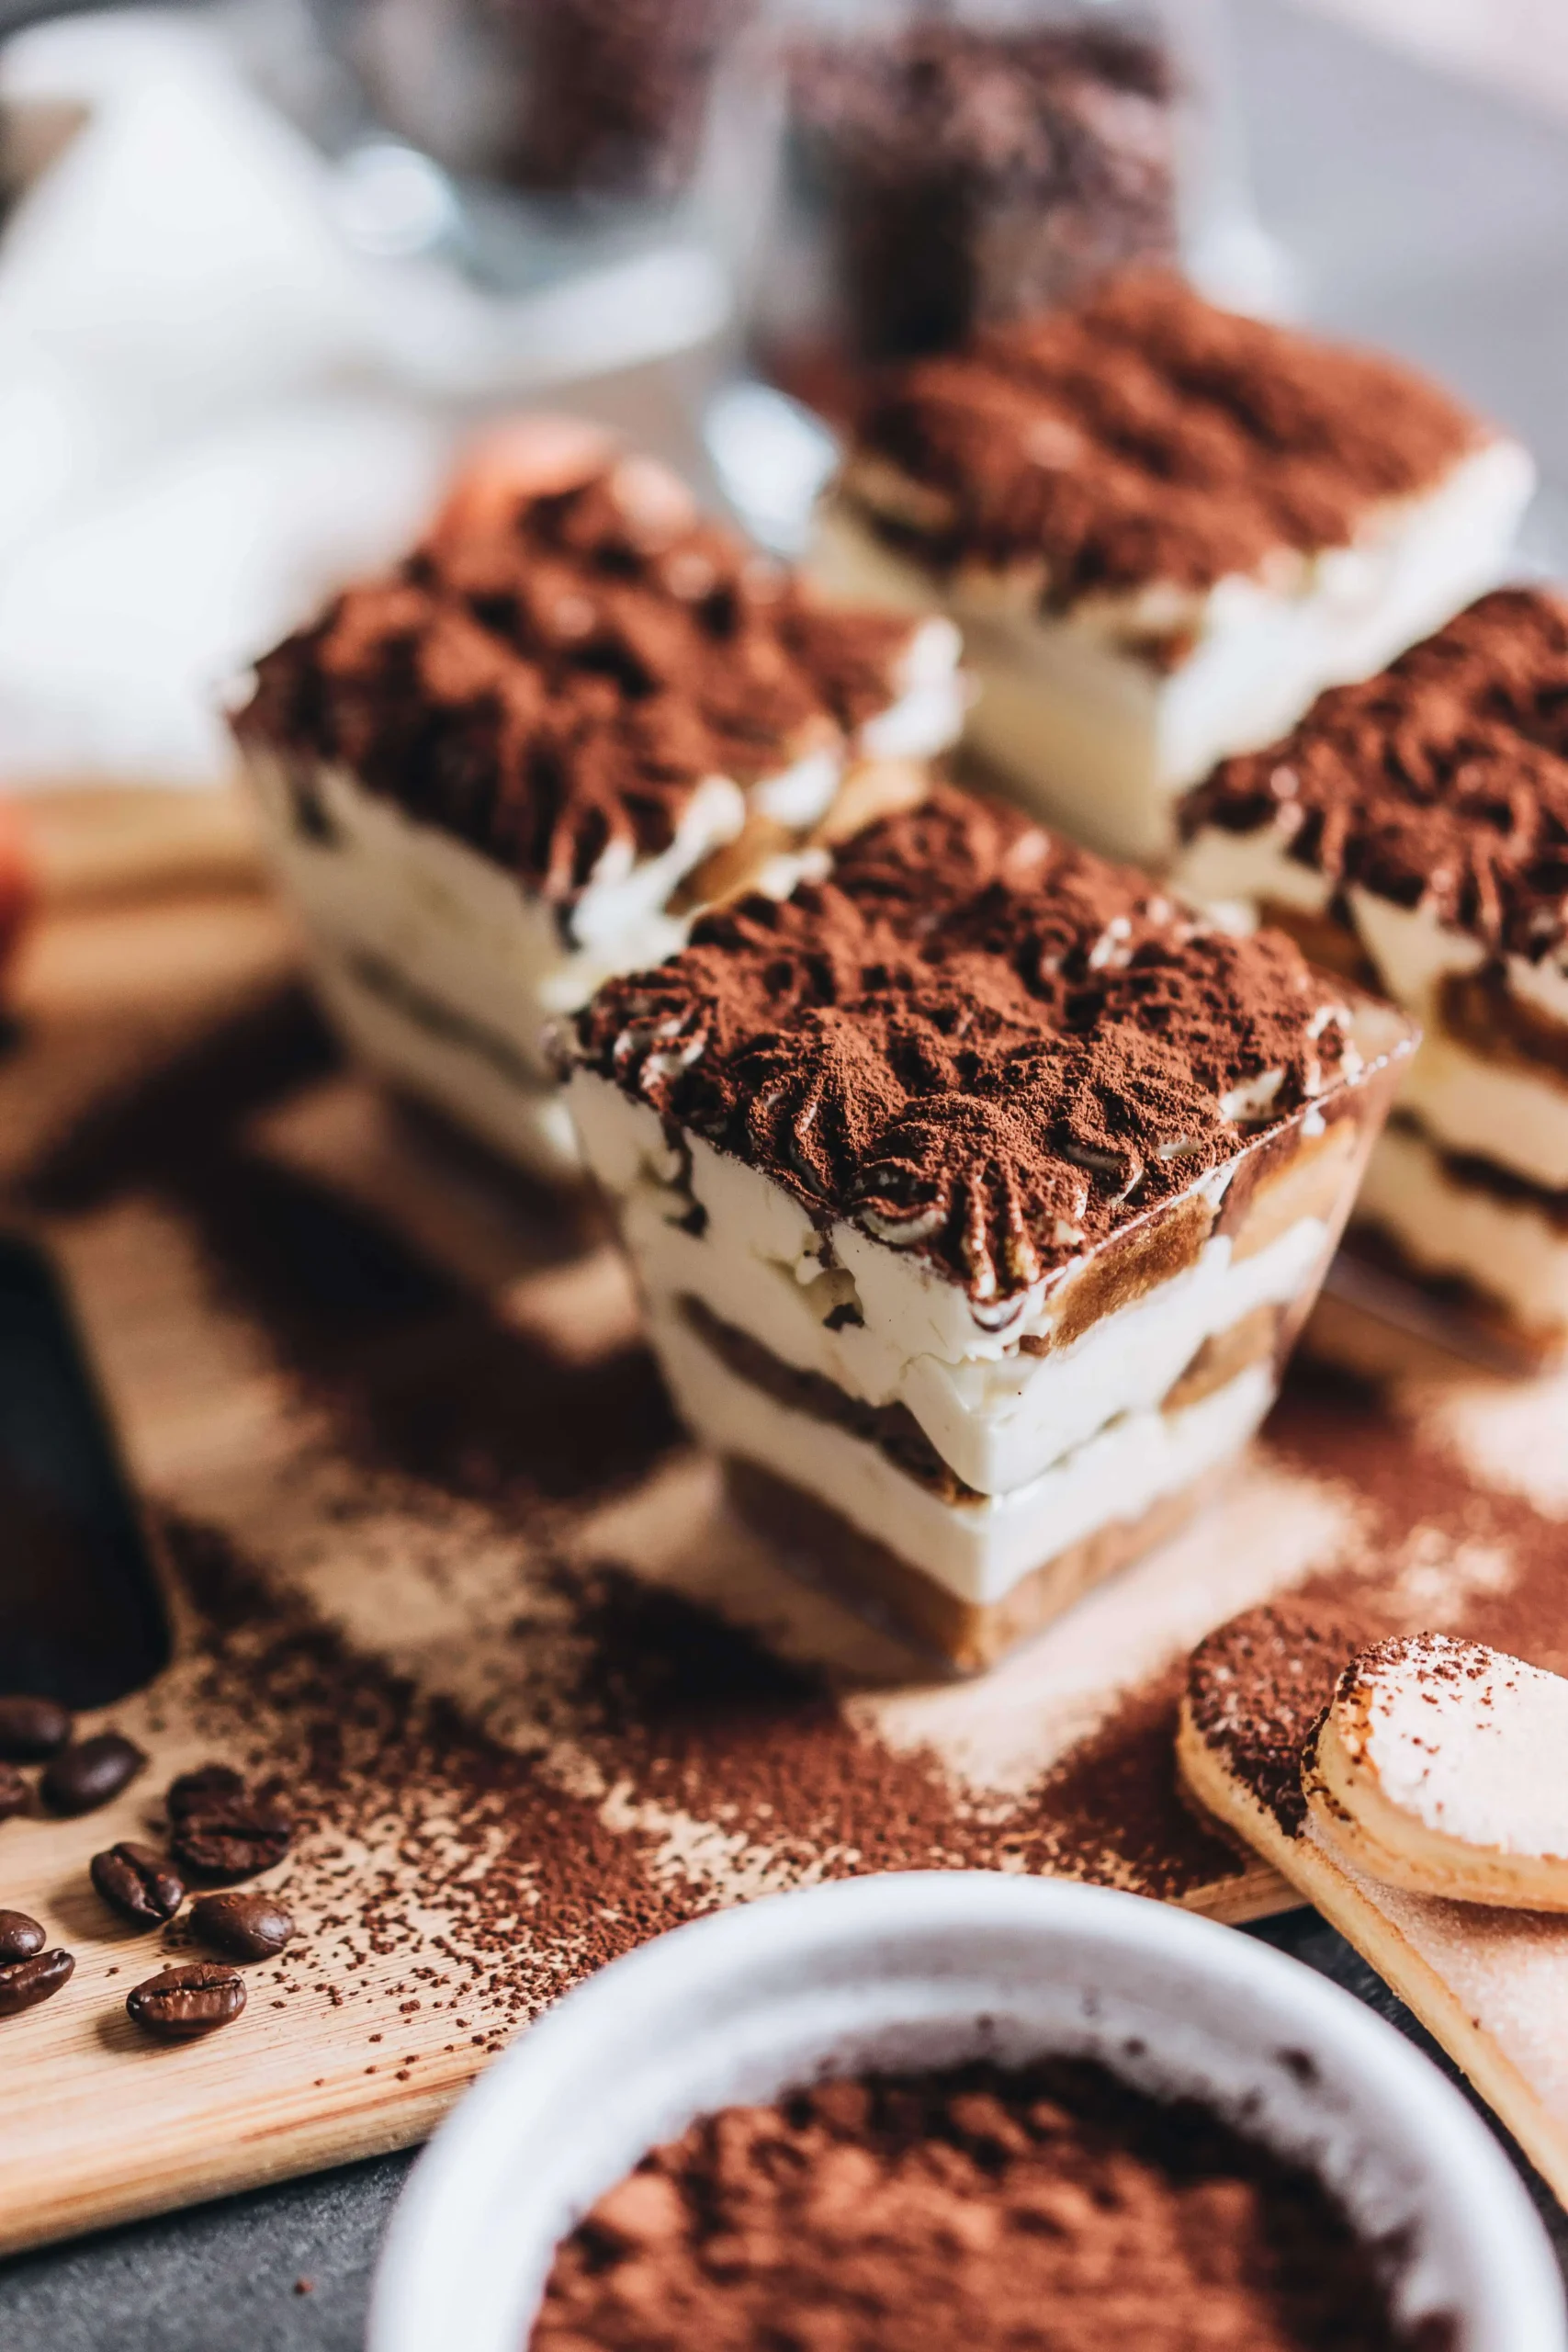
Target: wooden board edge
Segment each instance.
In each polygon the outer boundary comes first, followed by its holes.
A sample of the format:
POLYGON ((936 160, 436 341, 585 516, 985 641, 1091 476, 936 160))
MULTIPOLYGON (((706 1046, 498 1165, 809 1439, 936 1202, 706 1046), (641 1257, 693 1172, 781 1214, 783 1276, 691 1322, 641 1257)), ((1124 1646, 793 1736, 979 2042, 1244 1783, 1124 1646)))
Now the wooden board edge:
POLYGON ((40 902, 46 911, 195 891, 253 892, 266 887, 255 817, 239 783, 181 786, 129 783, 54 786, 9 797, 20 824, 40 902))
POLYGON ((1268 1862, 1257 1860, 1233 1877, 1209 1883, 1176 1898, 1176 1906, 1230 1927, 1244 1927, 1301 1907, 1303 1899, 1296 1888, 1268 1862))
POLYGON ((70 2187, 41 2184, 34 2196, 24 2199, 8 2192, 0 2213, 0 2258, 87 2236, 99 2230, 150 2219, 418 2145, 429 2137, 469 2087, 474 2075, 412 2091, 390 2106, 286 2121, 258 2135, 246 2135, 220 2152, 199 2147, 151 2163, 148 2172, 130 2182, 118 2170, 96 2178, 90 2166, 75 2165, 70 2187))
POLYGON ((1560 2200, 1568 2204, 1568 2134, 1542 2106, 1528 2081, 1468 2012, 1451 1986, 1411 1944, 1398 1926, 1375 1907, 1313 1840, 1291 1838, 1204 1742, 1184 1700, 1178 1735, 1178 1764, 1190 1792, 1221 1823, 1241 1837, 1346 1939, 1441 2045, 1518 2144, 1560 2200))

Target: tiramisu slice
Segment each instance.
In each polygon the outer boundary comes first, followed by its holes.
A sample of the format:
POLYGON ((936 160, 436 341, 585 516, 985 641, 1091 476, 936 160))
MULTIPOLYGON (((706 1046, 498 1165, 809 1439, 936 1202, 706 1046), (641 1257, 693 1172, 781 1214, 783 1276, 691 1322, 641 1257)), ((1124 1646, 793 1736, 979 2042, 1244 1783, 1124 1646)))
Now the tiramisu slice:
POLYGON ((581 1005, 605 974, 657 959, 681 944, 693 910, 746 883, 781 889, 872 809, 901 805, 925 787, 918 763, 953 739, 963 714, 956 633, 948 622, 821 610, 796 582, 698 514, 683 484, 660 464, 617 451, 594 431, 539 420, 483 448, 423 544, 389 575, 349 588, 317 622, 265 657, 236 726, 280 876, 303 922, 319 989, 333 1021, 365 1061, 541 1175, 569 1174, 575 1147, 541 1041, 549 1022, 581 1005))
POLYGON ((832 594, 945 607, 962 625, 982 690, 969 726, 972 743, 1039 811, 1101 849, 1157 864, 1171 851, 1173 799, 1224 754, 1265 743, 1293 723, 1323 686, 1369 674, 1496 579, 1533 478, 1527 454, 1399 365, 1214 309, 1168 274, 1142 272, 1116 280, 1077 310, 989 332, 962 355, 912 365, 868 406, 822 526, 816 568, 832 594))
POLYGON ((1139 876, 1058 842, 1015 811, 937 786, 923 806, 877 823, 838 852, 831 876, 781 902, 753 894, 702 920, 684 951, 656 970, 608 983, 581 1017, 570 1097, 589 1162, 612 1197, 644 1291, 653 1341, 687 1423, 729 1464, 738 1496, 797 1559, 873 1599, 959 1667, 982 1666, 1151 1542, 1252 1430, 1271 1399, 1281 1358, 1314 1293, 1410 1035, 1401 1016, 1314 972, 1283 935, 1234 936, 1178 908, 1139 876))
POLYGON ((1543 1364, 1568 1350, 1568 604, 1543 590, 1519 587, 1489 594, 1371 681, 1325 693, 1293 732, 1267 751, 1224 763, 1183 805, 1182 888, 1207 901, 1238 901, 1290 930, 1316 961, 1359 975, 1417 1015, 1426 1033, 1356 1208, 1356 1227, 1378 1251, 1460 1305, 1512 1353, 1543 1364))

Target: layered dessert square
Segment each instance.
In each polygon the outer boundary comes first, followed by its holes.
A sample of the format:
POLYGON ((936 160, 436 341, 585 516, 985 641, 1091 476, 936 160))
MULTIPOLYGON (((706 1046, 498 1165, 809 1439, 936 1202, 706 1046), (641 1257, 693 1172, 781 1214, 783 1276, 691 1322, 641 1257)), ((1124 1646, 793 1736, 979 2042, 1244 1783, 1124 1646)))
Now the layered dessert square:
POLYGON ((785 890, 845 830, 924 790, 923 760, 957 733, 963 707, 956 630, 945 620, 822 610, 796 582, 697 513, 687 489, 660 464, 615 449, 594 431, 538 419, 490 444, 465 473, 423 543, 388 575, 348 588, 318 620, 264 658, 235 724, 277 873, 301 920, 321 998, 347 1043, 372 1068, 546 1180, 571 1174, 576 1149, 542 1041, 549 1023, 580 1006, 606 974, 657 959, 679 944, 694 910, 745 884, 785 890))
POLYGON ((643 1291, 651 1339, 686 1423, 728 1464, 735 1495, 795 1562, 876 1607, 960 1668, 983 1666, 1171 1527, 1259 1421, 1332 1250, 1411 1032, 1399 1014, 1315 972, 1282 933, 1231 934, 1179 907, 1144 878, 1054 838, 1015 810, 937 785, 921 806, 876 823, 837 852, 831 875, 777 901, 753 893, 702 919, 684 950, 655 970, 611 980, 579 1018, 569 1094, 588 1161, 612 1200, 643 1291))
POLYGON ((1568 604, 1542 588, 1518 587, 1486 595, 1373 680, 1325 693, 1294 730, 1267 751, 1224 763, 1183 805, 1182 887, 1288 929, 1317 961, 1364 979, 1418 1017, 1425 1034, 1371 1162, 1355 1216, 1356 1244, 1430 1287, 1517 1359, 1545 1365, 1568 1351, 1568 604))
POLYGON ((1175 799, 1226 754, 1266 744, 1293 723, 1325 685, 1370 674, 1497 579, 1534 477, 1527 453, 1400 365, 1213 308, 1168 273, 1141 271, 1117 278, 1075 310, 986 332, 964 353, 910 365, 868 402, 821 526, 814 568, 830 594, 948 610, 961 624, 980 689, 968 740, 1030 807, 1100 849, 1156 865, 1171 854, 1175 799))

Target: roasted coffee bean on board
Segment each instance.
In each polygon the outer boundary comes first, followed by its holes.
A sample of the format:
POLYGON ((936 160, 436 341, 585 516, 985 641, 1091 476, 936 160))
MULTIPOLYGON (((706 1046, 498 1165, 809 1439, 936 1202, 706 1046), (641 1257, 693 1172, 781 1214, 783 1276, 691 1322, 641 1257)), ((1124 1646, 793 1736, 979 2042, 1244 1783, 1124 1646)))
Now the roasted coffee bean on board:
POLYGON ((0 1963, 0 2018, 13 2017, 50 1998, 72 1975, 74 1964, 72 1955, 62 1950, 41 1951, 28 1957, 0 1963))
POLYGON ((204 1941, 234 1960, 257 1961, 276 1956, 290 1941, 295 1932, 293 1917, 271 1894, 259 1891, 215 1894, 199 1896, 188 1916, 193 1931, 204 1941))
POLYGON ((214 1963, 200 1962, 172 1967, 138 1984, 127 1996, 126 2010, 135 2023, 153 2038, 170 2042, 196 2039, 233 2020, 244 2009, 246 1996, 243 1981, 233 1969, 214 1963))
POLYGON ((26 1813, 30 1808, 32 1789, 24 1775, 9 1763, 0 1762, 0 1822, 26 1813))
POLYGON ((64 1708, 51 1699, 18 1695, 0 1697, 0 1758, 12 1762, 40 1760, 57 1752, 70 1738, 73 1719, 64 1708))
POLYGON ((217 1762, 209 1762, 176 1776, 167 1790, 165 1802, 171 1820, 176 1822, 195 1814, 210 1810, 243 1797, 246 1792, 243 1775, 231 1767, 217 1762))
POLYGON ((16 1910, 0 1909, 0 1963, 30 1958, 41 1951, 46 1939, 43 1926, 28 1915, 16 1910))
POLYGON ((200 1878, 225 1883, 248 1879, 281 1861, 288 1850, 293 1825, 287 1809, 274 1800, 246 1795, 186 1815, 172 1826, 170 1844, 175 1859, 200 1878))
POLYGON ((62 1748, 52 1758, 40 1779, 40 1789, 45 1804, 57 1815, 78 1815, 99 1808, 119 1793, 144 1766, 148 1758, 135 1744, 117 1732, 104 1732, 62 1748))
POLYGON ((121 1917, 136 1925, 150 1928, 165 1923, 177 1913, 186 1893, 185 1881, 164 1856, 148 1846, 126 1840, 92 1857, 89 1874, 97 1892, 121 1917))

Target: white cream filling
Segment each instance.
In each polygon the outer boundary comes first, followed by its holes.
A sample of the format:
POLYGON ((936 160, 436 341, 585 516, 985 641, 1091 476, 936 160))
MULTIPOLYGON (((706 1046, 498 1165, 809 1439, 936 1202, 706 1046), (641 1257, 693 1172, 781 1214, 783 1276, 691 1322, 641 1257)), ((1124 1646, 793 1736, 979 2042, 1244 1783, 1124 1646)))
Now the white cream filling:
POLYGON ((650 1337, 682 1418, 707 1448, 754 1463, 828 1505, 853 1526, 968 1603, 998 1601, 1023 1577, 1102 1528, 1134 1521, 1160 1498, 1181 1488, 1234 1453, 1256 1430, 1273 1396, 1273 1376, 1269 1365, 1251 1366, 1222 1388, 1175 1415, 1136 1410, 1115 1421, 1036 1479, 1005 1495, 951 1504, 888 1460, 878 1448, 836 1425, 784 1406, 737 1375, 677 1317, 657 1312, 650 1317, 650 1337))
POLYGON ((574 907, 568 939, 552 907, 525 892, 504 868, 439 828, 414 822, 389 798, 367 790, 344 768, 320 766, 311 779, 333 838, 321 842, 297 828, 283 764, 268 752, 251 753, 249 768, 265 819, 270 855, 294 908, 324 956, 340 963, 365 957, 395 973, 406 987, 502 1040, 543 1086, 552 1080, 542 1040, 549 1021, 580 1006, 612 972, 662 959, 682 944, 686 923, 663 912, 664 903, 686 873, 739 833, 747 815, 744 797, 730 780, 715 776, 697 788, 667 850, 615 878, 592 883, 574 907))
MULTIPOLYGON (((872 1396, 897 1363, 927 1355, 953 1367, 1016 1357, 1023 1337, 1049 1338, 1071 1302, 1071 1281, 1089 1265, 1094 1252, 1086 1251, 1010 1302, 1002 1320, 978 1319, 963 1285, 934 1270, 911 1249, 901 1249, 840 1218, 830 1223, 828 1238, 836 1264, 825 1271, 819 1235, 807 1213, 784 1189, 696 1136, 691 1136, 692 1189, 717 1231, 736 1235, 735 1250, 780 1269, 800 1286, 811 1288, 823 1315, 840 1303, 857 1303, 863 1320, 862 1392, 872 1396)), ((654 1112, 592 1071, 578 1069, 569 1083, 570 1102, 586 1160, 611 1196, 624 1198, 643 1185, 674 1186, 681 1169, 654 1112)), ((1219 1202, 1238 1163, 1231 1162, 1213 1171, 1176 1202, 1200 1195, 1219 1202)), ((685 1203, 671 1193, 670 1214, 679 1215, 685 1203)))
POLYGON ((948 610, 964 630, 966 653, 981 689, 966 736, 1042 815, 1110 853, 1161 862, 1175 850, 1172 800, 1227 753, 1263 746, 1288 731, 1325 685, 1371 675, 1498 580, 1535 477, 1529 455, 1516 444, 1497 438, 1461 461, 1427 494, 1374 510, 1356 545, 1303 560, 1283 549, 1273 578, 1228 578, 1201 600, 1154 591, 1080 607, 1057 620, 1038 612, 1039 573, 938 578, 883 544, 846 504, 823 514, 810 568, 824 592, 842 601, 948 610), (1137 658, 1126 640, 1153 626, 1193 627, 1193 650, 1163 673, 1137 658))
POLYGON ((1381 1228, 1393 1238, 1416 1272, 1432 1277, 1461 1276, 1503 1305, 1524 1329, 1537 1332, 1568 1328, 1568 1238, 1530 1202, 1506 1200, 1482 1188, 1454 1183, 1426 1139, 1405 1128, 1389 1127, 1379 1136, 1356 1205, 1355 1221, 1381 1228))
MULTIPOLYGON (((1426 1035, 1402 1082, 1399 1099, 1449 1151, 1480 1156, 1550 1191, 1568 1190, 1568 1082, 1546 1063, 1532 1071, 1511 1058, 1492 1060, 1442 1032, 1438 995, 1444 979, 1473 971, 1487 960, 1487 950, 1475 937, 1444 925, 1428 907, 1409 908, 1354 885, 1346 899, 1356 934, 1385 993, 1421 1020, 1426 1035)), ((1183 893, 1213 910, 1270 901, 1311 914, 1324 910, 1333 892, 1328 878, 1290 858, 1283 839, 1271 828, 1237 835, 1209 827, 1193 839, 1173 876, 1183 893)), ((1509 989, 1550 1018, 1563 1018, 1568 990, 1555 965, 1537 967, 1510 956, 1506 967, 1509 989)))
MULTIPOLYGON (((707 1213, 700 1236, 678 1223, 687 1204, 643 1160, 618 1203, 622 1234, 645 1293, 658 1308, 689 1295, 788 1365, 826 1378, 845 1394, 874 1405, 903 1404, 957 1476, 980 1492, 999 1495, 1030 1481, 1119 1413, 1156 1407, 1209 1338, 1230 1328, 1257 1306, 1291 1303, 1313 1279, 1324 1261, 1329 1229, 1318 1217, 1301 1218, 1262 1250, 1235 1263, 1229 1236, 1210 1238, 1197 1260, 1145 1295, 1102 1316, 1075 1340, 1042 1357, 1019 1351, 954 1364, 930 1353, 908 1354, 909 1317, 884 1326, 829 1326, 826 1317, 854 1296, 850 1277, 823 1270, 796 1228, 781 1235, 766 1178, 693 1138, 693 1189, 707 1213), (781 1239, 795 1255, 774 1255, 781 1239)), ((628 1127, 652 1118, 646 1108, 616 1096, 628 1127)))
POLYGON ((502 1049, 493 1052, 412 1015, 379 989, 367 985, 350 965, 311 945, 310 975, 330 1020, 354 1056, 394 1088, 433 1106, 509 1160, 552 1186, 572 1182, 581 1173, 581 1152, 561 1088, 535 1080, 502 1049))

